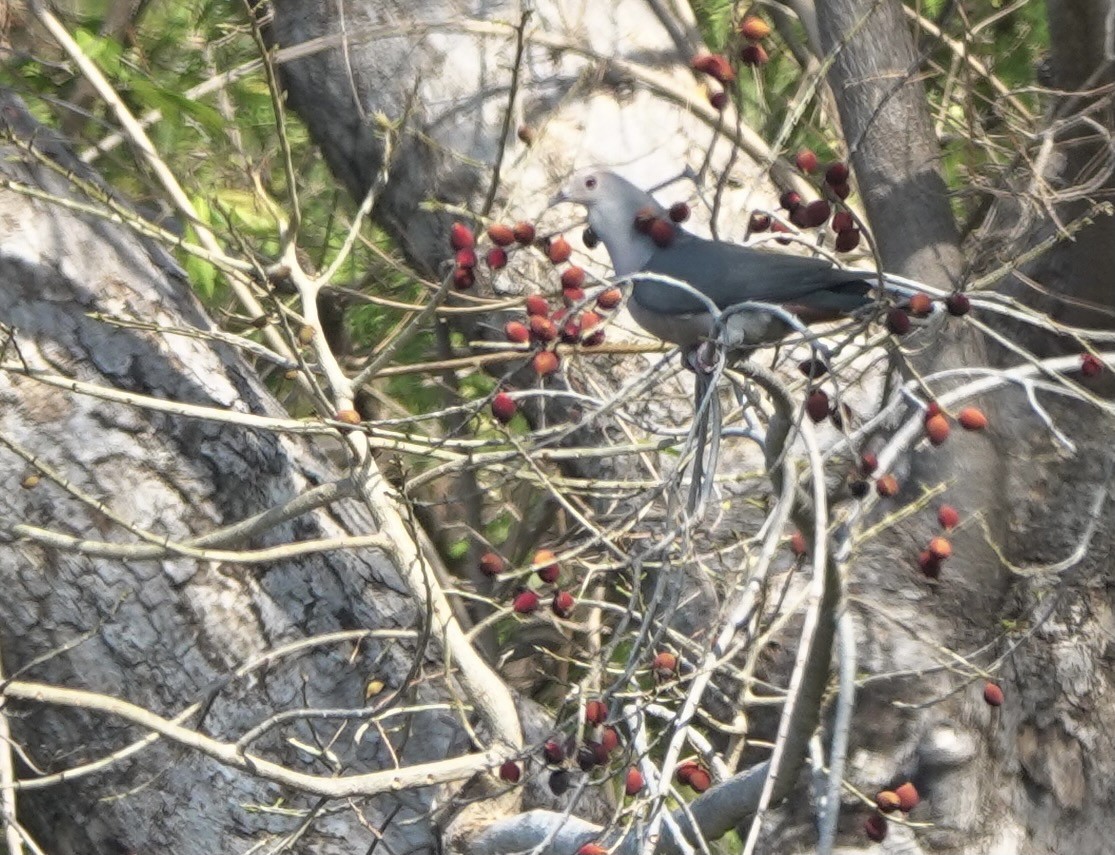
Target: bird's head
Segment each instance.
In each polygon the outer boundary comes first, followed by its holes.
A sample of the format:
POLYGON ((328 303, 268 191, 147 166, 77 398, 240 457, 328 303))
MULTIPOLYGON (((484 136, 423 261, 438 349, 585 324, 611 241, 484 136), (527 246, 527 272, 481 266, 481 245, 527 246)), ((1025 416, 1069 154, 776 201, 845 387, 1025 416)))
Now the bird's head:
POLYGON ((571 202, 583 205, 588 210, 588 223, 607 248, 617 275, 624 275, 641 269, 654 249, 653 243, 635 228, 636 216, 648 212, 657 217, 666 216, 666 210, 647 193, 613 172, 597 169, 586 169, 573 174, 554 197, 553 203, 571 202))

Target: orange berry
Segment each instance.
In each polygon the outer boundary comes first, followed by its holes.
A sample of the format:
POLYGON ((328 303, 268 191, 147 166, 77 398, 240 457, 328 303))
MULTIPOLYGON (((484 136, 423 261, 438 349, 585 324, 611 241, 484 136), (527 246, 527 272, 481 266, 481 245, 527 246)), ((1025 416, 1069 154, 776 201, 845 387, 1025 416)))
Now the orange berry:
POLYGON ((888 790, 884 790, 877 794, 875 799, 877 807, 884 812, 890 812, 896 810, 900 807, 901 801, 895 792, 888 790))
POLYGON ((511 227, 501 223, 495 223, 488 227, 487 233, 490 240, 498 246, 505 247, 511 244, 515 241, 514 231, 511 227))
POLYGON ((967 430, 972 431, 977 431, 982 430, 988 426, 988 419, 982 411, 975 407, 968 407, 961 410, 957 418, 958 422, 967 430))
POLYGON ((625 792, 627 796, 633 796, 641 792, 645 785, 645 781, 643 776, 637 768, 631 767, 627 772, 625 778, 625 792))
POLYGON ((754 16, 747 16, 739 23, 739 31, 744 37, 753 41, 758 41, 763 39, 770 35, 771 31, 770 25, 761 18, 754 16))
POLYGON ((920 801, 920 797, 916 788, 911 782, 907 782, 896 788, 895 793, 900 801, 900 809, 904 812, 908 812, 914 809, 920 801))
POLYGON ((895 496, 899 490, 899 485, 895 476, 889 473, 880 477, 876 482, 876 490, 881 497, 887 498, 895 496))
POLYGON ((557 354, 552 351, 541 351, 535 355, 532 361, 532 366, 536 374, 540 377, 546 376, 553 373, 558 369, 560 360, 557 354))
POLYGON ((950 542, 945 537, 935 537, 929 543, 927 548, 929 553, 938 561, 943 561, 949 558, 952 550, 950 542))
POLYGON ((938 414, 931 417, 925 421, 925 430, 930 442, 935 446, 939 446, 947 440, 950 432, 950 427, 947 418, 942 414, 938 414))

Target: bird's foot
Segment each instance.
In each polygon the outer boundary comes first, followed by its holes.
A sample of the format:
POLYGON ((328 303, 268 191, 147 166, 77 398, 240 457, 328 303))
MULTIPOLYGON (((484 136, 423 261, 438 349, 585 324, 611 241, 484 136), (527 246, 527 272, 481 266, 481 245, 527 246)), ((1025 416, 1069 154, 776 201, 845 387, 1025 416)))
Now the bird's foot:
POLYGON ((699 374, 712 374, 716 369, 719 361, 717 349, 717 345, 711 341, 704 341, 682 352, 682 360, 685 367, 699 374))

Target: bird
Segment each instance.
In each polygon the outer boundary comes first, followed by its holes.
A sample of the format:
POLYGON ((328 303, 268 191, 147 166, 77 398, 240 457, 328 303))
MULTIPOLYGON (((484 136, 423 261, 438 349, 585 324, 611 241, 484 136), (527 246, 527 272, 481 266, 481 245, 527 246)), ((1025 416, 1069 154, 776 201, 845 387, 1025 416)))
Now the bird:
POLYGON ((656 338, 682 346, 683 363, 695 373, 692 471, 687 512, 695 518, 710 498, 719 452, 721 413, 712 361, 707 354, 717 341, 737 356, 750 354, 757 347, 778 342, 795 327, 769 308, 741 304, 775 304, 804 324, 835 320, 864 310, 874 303, 864 272, 839 269, 822 259, 766 251, 696 235, 670 221, 667 210, 645 191, 615 173, 604 169, 585 169, 570 176, 551 203, 572 202, 586 207, 589 227, 607 249, 617 279, 630 279, 633 288, 627 306, 634 320, 656 338), (657 277, 684 282, 691 291, 657 277))
MULTIPOLYGON (((649 194, 612 171, 586 168, 570 176, 552 201, 577 203, 587 208, 589 228, 606 246, 616 278, 630 278, 633 285, 628 307, 634 320, 651 335, 691 351, 716 336, 716 319, 712 307, 721 312, 739 304, 759 302, 780 306, 805 324, 836 320, 862 311, 874 303, 865 272, 840 269, 823 259, 761 250, 729 242, 701 237, 669 221, 668 211, 649 194), (637 276, 643 272, 682 281, 704 297, 655 278, 637 276)), ((793 327, 775 313, 759 310, 735 315, 729 330, 731 348, 747 350, 781 340, 793 327)))

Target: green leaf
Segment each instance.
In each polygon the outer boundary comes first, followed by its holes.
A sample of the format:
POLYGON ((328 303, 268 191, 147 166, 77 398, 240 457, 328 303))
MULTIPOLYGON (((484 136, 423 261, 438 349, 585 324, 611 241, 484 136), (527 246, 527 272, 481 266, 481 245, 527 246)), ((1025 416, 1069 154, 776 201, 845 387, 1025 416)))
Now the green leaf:
POLYGON ((514 517, 509 512, 503 512, 498 515, 488 522, 485 527, 485 537, 494 545, 502 545, 509 538, 514 521, 514 517))
POLYGON ((183 115, 193 118, 214 138, 224 138, 227 123, 213 106, 189 98, 177 90, 159 85, 146 78, 136 76, 130 83, 131 93, 150 109, 156 109, 163 113, 164 121, 173 121, 183 115))
POLYGON ((715 50, 722 50, 728 39, 733 11, 735 4, 734 0, 691 0, 691 4, 702 35, 709 47, 715 50))
POLYGON ((122 46, 115 40, 106 38, 79 27, 74 33, 74 38, 85 54, 91 59, 107 74, 114 77, 127 77, 129 72, 121 60, 123 52, 122 46))

